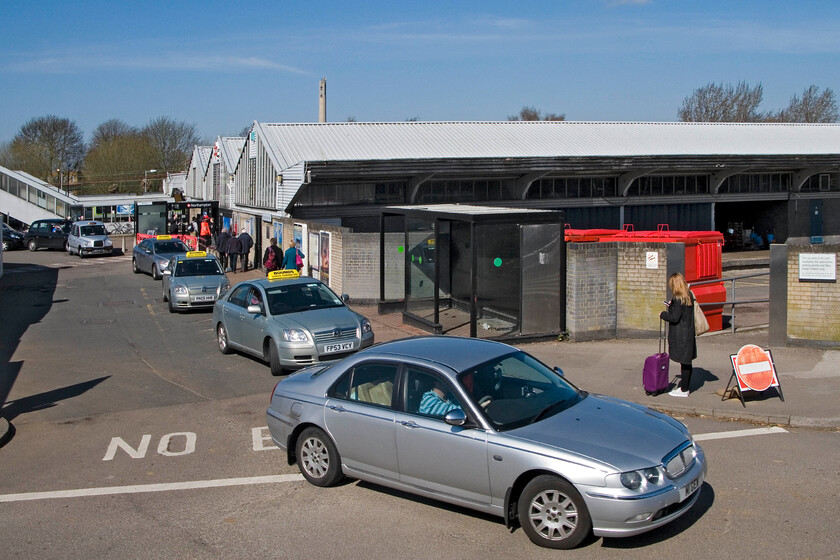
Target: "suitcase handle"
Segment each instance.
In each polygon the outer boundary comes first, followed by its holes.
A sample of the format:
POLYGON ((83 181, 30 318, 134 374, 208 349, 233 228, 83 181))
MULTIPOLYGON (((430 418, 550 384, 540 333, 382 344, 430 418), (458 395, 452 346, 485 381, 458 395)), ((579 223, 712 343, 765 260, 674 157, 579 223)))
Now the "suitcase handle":
POLYGON ((660 318, 659 338, 658 345, 659 349, 659 353, 664 353, 667 349, 667 343, 666 341, 668 325, 664 319, 660 318))

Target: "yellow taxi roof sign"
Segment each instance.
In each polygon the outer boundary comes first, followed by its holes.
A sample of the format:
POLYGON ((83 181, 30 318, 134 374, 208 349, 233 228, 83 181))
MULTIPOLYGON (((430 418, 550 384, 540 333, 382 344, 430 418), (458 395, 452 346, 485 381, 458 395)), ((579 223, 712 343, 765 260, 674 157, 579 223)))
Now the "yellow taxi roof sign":
POLYGON ((279 270, 271 271, 267 276, 267 280, 280 280, 285 279, 298 278, 300 275, 298 271, 294 269, 283 269, 279 270))
POLYGON ((206 251, 188 251, 185 256, 188 258, 201 257, 206 257, 207 255, 206 251))
POLYGON ((158 240, 168 240, 172 239, 171 235, 157 235, 156 238, 158 240))

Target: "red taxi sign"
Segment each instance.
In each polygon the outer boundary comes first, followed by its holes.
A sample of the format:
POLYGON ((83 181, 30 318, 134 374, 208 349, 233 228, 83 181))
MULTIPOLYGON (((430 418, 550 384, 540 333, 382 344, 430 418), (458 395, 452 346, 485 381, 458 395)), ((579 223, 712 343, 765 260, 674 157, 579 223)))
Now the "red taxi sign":
POLYGON ((772 386, 777 387, 779 383, 770 353, 753 344, 749 344, 742 347, 736 355, 732 357, 734 370, 741 390, 748 390, 763 391, 772 386))
POLYGON ((283 269, 279 270, 271 271, 267 276, 267 280, 281 280, 285 279, 298 278, 300 275, 298 271, 294 269, 283 269))
POLYGON ((204 257, 208 256, 207 255, 206 251, 188 251, 185 256, 188 258, 204 257))

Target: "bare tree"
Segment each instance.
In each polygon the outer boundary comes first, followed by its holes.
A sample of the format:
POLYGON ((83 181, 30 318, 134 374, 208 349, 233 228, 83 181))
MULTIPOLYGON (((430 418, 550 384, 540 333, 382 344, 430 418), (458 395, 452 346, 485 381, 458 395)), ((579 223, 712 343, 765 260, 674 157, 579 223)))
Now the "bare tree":
POLYGON ((811 85, 803 91, 801 100, 797 95, 792 96, 788 107, 782 110, 775 116, 774 120, 781 122, 806 123, 830 123, 839 121, 838 107, 834 92, 828 87, 822 93, 816 85, 811 85))
POLYGON ((200 143, 195 124, 176 121, 168 117, 160 117, 151 121, 140 131, 148 140, 157 154, 156 169, 163 171, 180 171, 184 170, 195 145, 200 143))
POLYGON ((107 143, 120 137, 136 135, 139 132, 137 128, 129 125, 118 119, 111 119, 102 123, 94 130, 89 148, 91 150, 100 145, 107 143))
POLYGON ((698 89, 690 96, 685 98, 678 112, 679 120, 686 122, 758 122, 767 120, 770 115, 759 112, 758 107, 763 99, 763 86, 759 83, 756 87, 751 87, 745 82, 739 82, 736 86, 712 83, 698 89))
POLYGON ((11 166, 27 172, 48 182, 57 183, 61 173, 78 170, 86 151, 82 131, 72 120, 51 115, 31 119, 23 125, 11 143, 8 150, 11 166))
POLYGON ((538 121, 542 120, 547 121, 565 121, 565 114, 549 113, 543 114, 533 106, 523 106, 518 115, 508 116, 508 121, 538 121))

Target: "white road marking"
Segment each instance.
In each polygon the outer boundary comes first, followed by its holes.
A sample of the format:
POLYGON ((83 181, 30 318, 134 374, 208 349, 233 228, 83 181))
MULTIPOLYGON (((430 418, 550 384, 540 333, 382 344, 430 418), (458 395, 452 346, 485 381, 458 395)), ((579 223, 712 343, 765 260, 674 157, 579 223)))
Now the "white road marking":
POLYGON ((752 436, 779 433, 789 433, 784 428, 778 427, 772 427, 768 428, 762 428, 739 430, 733 431, 698 434, 694 435, 695 441, 705 441, 710 440, 752 436))
MULTIPOLYGON (((52 499, 155 492, 251 485, 296 482, 306 480, 299 474, 278 475, 183 482, 175 483, 163 483, 127 486, 105 487, 45 492, 36 492, 0 495, 0 503, 52 499)), ((699 434, 695 434, 694 439, 699 441, 784 433, 789 433, 782 427, 771 427, 699 434)))
POLYGON ((0 495, 0 503, 49 499, 82 497, 140 493, 209 488, 263 484, 282 483, 304 481, 303 475, 298 474, 278 475, 197 481, 190 481, 175 483, 164 483, 128 486, 104 487, 46 492, 36 492, 0 495))

